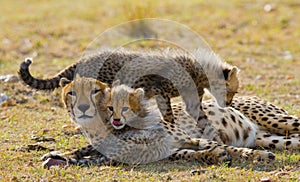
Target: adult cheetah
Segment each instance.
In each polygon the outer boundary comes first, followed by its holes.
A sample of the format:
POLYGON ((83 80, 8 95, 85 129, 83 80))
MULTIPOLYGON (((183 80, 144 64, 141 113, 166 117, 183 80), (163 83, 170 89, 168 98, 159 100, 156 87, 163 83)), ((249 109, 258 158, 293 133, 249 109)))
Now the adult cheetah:
POLYGON ((209 89, 218 100, 219 104, 225 105, 221 102, 225 100, 226 104, 230 103, 239 86, 238 73, 238 68, 230 65, 224 62, 214 53, 199 49, 191 54, 171 50, 159 52, 134 52, 123 50, 106 50, 82 57, 79 62, 69 66, 53 77, 48 79, 38 79, 33 77, 29 71, 29 67, 32 63, 32 59, 27 59, 20 65, 19 74, 24 83, 38 90, 51 90, 59 87, 59 80, 64 77, 69 80, 73 80, 76 74, 81 76, 94 78, 110 85, 116 79, 120 79, 122 84, 127 84, 134 88, 142 87, 145 92, 145 96, 149 98, 156 96, 158 107, 163 115, 165 121, 174 123, 174 119, 171 106, 170 98, 181 95, 185 103, 186 110, 193 118, 197 120, 199 128, 205 128, 210 125, 201 107, 202 97, 204 93, 204 88, 209 89))

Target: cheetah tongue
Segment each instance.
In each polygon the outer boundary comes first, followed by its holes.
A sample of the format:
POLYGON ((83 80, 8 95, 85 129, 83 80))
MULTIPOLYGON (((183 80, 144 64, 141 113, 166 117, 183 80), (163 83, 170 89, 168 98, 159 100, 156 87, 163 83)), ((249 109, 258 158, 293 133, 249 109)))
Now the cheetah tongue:
POLYGON ((115 120, 113 120, 112 124, 113 122, 113 125, 117 126, 121 126, 123 124, 119 121, 115 120))

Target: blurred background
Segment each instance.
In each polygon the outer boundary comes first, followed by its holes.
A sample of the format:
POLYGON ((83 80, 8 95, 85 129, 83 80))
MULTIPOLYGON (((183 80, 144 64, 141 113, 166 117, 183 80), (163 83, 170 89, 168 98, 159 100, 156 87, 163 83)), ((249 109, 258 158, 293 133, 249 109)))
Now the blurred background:
MULTIPOLYGON (((299 151, 276 151, 277 159, 275 163, 259 165, 236 162, 230 168, 222 165, 205 168, 205 175, 191 176, 189 170, 202 169, 196 162, 171 161, 140 166, 104 167, 79 168, 74 166, 66 169, 58 168, 49 171, 41 167, 40 157, 51 149, 55 150, 66 151, 86 146, 88 142, 84 136, 76 132, 60 100, 60 91, 48 92, 38 92, 23 85, 17 80, 17 71, 21 62, 27 57, 33 57, 34 62, 30 68, 34 76, 44 78, 56 74, 67 66, 77 61, 92 41, 104 31, 112 27, 128 21, 144 18, 158 18, 171 20, 187 26, 200 35, 221 58, 240 68, 241 86, 238 95, 256 95, 288 110, 292 114, 300 116, 300 0, 242 0, 216 0, 212 1, 202 0, 177 1, 167 0, 136 1, 130 0, 117 1, 91 0, 86 1, 76 0, 0 0, 0 142, 0 181, 87 181, 94 180, 119 181, 133 179, 143 181, 165 181, 183 179, 201 181, 243 181, 247 180, 262 181, 266 179, 272 181, 299 180, 299 151), (29 148, 34 143, 48 137, 53 139, 43 143, 38 143, 37 148, 29 148), (9 74, 13 75, 15 79, 5 81, 9 74)), ((133 26, 131 30, 134 34, 147 33, 147 26, 133 26)))

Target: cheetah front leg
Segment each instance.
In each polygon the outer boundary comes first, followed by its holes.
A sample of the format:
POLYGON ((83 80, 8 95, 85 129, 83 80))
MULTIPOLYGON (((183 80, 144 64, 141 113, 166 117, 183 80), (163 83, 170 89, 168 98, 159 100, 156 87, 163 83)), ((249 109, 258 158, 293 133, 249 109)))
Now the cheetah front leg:
POLYGON ((74 150, 70 152, 61 153, 58 151, 53 151, 46 154, 41 157, 41 161, 42 159, 44 161, 43 165, 45 168, 49 168, 56 165, 62 166, 73 165, 85 166, 96 165, 96 166, 103 165, 114 165, 118 164, 116 162, 109 159, 103 155, 98 151, 91 145, 78 149, 74 150))
POLYGON ((238 159, 245 159, 245 160, 258 162, 263 161, 267 162, 275 160, 275 154, 269 151, 265 150, 256 150, 248 148, 243 148, 231 146, 226 146, 226 145, 224 146, 228 152, 233 158, 238 159))
POLYGON ((242 148, 231 146, 230 146, 219 144, 217 142, 204 139, 195 139, 193 140, 197 140, 199 145, 199 149, 195 149, 185 148, 183 147, 170 156, 170 159, 174 159, 179 160, 177 159, 195 160, 199 161, 201 163, 209 165, 214 164, 220 163, 229 162, 233 159, 244 159, 250 161, 271 161, 275 159, 275 155, 272 153, 268 151, 259 150, 255 150, 248 148, 242 148))
POLYGON ((174 117, 171 105, 171 101, 168 95, 162 92, 161 91, 160 95, 157 95, 156 98, 157 105, 163 117, 163 118, 166 122, 173 123, 174 123, 174 117))
POLYGON ((216 147, 211 149, 203 150, 183 149, 180 149, 170 156, 169 159, 174 160, 178 160, 182 159, 189 160, 195 160, 202 164, 209 165, 223 163, 231 163, 231 157, 226 150, 219 148, 216 147))
POLYGON ((205 150, 213 148, 217 148, 224 149, 230 154, 233 159, 244 159, 250 161, 270 161, 275 159, 275 154, 274 154, 271 152, 263 150, 256 150, 248 148, 243 148, 232 146, 231 146, 220 144, 217 142, 204 139, 199 139, 199 149, 201 150, 205 150))
POLYGON ((248 148, 243 148, 225 145, 217 144, 219 143, 214 141, 203 139, 196 138, 191 140, 196 144, 195 140, 198 141, 198 149, 191 148, 185 145, 184 145, 171 156, 170 155, 170 159, 177 159, 196 160, 200 162, 208 165, 220 163, 229 162, 233 159, 244 159, 248 161, 265 161, 269 162, 275 159, 275 155, 269 151, 259 150, 255 150, 248 148))
POLYGON ((197 122, 197 127, 201 130, 203 131, 201 138, 209 139, 212 140, 222 143, 222 140, 219 133, 216 128, 212 125, 211 121, 209 121, 202 107, 202 98, 204 93, 203 90, 198 90, 198 98, 194 98, 187 95, 184 95, 188 93, 182 93, 185 94, 181 97, 185 100, 184 101, 186 108, 187 113, 193 117, 197 122), (199 98, 199 102, 198 100, 199 98))

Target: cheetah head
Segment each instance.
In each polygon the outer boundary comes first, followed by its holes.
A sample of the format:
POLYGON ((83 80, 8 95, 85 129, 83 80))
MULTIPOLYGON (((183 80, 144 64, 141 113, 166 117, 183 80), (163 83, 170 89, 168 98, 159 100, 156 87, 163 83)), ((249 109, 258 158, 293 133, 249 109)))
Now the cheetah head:
POLYGON ((130 121, 134 121, 136 117, 141 115, 143 112, 144 107, 143 109, 144 90, 141 88, 133 89, 125 85, 120 85, 120 80, 116 80, 112 85, 110 96, 107 107, 110 117, 110 122, 115 129, 120 129, 124 128, 127 123, 128 125, 130 121))
MULTIPOLYGON (((78 75, 76 75, 76 78, 72 81, 65 79, 67 78, 63 78, 59 81, 62 88, 63 86, 62 93, 62 100, 67 109, 71 119, 75 122, 79 124, 83 124, 84 123, 92 120, 99 114, 99 110, 103 110, 105 107, 106 99, 105 94, 109 92, 110 89, 108 85, 97 80, 92 78, 81 77, 78 75)), ((104 113, 106 112, 101 112, 104 113)))

